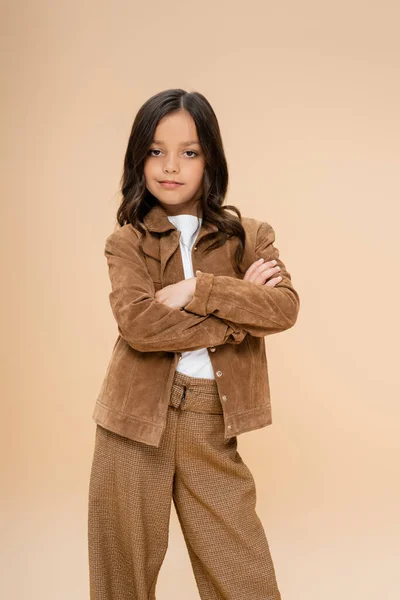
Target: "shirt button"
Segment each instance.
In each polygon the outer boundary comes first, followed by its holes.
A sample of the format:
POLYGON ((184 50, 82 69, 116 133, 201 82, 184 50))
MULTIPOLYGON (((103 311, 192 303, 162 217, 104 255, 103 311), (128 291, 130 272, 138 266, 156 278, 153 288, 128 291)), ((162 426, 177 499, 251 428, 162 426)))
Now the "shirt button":
POLYGON ((218 377, 222 376, 222 371, 218 370, 216 373, 216 374, 218 377))
POLYGON ((227 400, 227 396, 225 395, 223 395, 222 398, 223 401, 226 401, 227 400))
POLYGON ((215 352, 216 348, 215 347, 211 347, 210 350, 210 351, 215 352))

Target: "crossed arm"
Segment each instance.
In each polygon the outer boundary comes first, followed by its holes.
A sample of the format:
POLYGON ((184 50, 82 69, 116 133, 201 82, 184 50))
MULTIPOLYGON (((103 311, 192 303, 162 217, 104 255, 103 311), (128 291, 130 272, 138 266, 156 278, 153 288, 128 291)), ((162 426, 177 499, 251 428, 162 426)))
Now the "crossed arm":
POLYGON ((261 337, 284 330, 292 326, 296 320, 299 303, 298 296, 291 284, 290 277, 280 259, 278 250, 273 246, 274 232, 270 225, 263 223, 259 229, 256 251, 257 258, 264 257, 266 261, 275 258, 281 269, 282 281, 273 288, 226 276, 215 276, 210 273, 198 273, 196 287, 193 297, 183 310, 172 308, 155 300, 155 289, 138 243, 139 239, 136 233, 119 230, 111 234, 106 240, 104 253, 107 259, 112 290, 109 295, 110 304, 121 336, 134 348, 142 352, 161 351, 173 352, 194 350, 210 346, 217 346, 227 343, 240 344, 248 333, 261 337))
POLYGON ((120 229, 109 236, 106 240, 104 253, 107 261, 112 290, 109 295, 110 305, 121 335, 131 347, 142 352, 160 351, 179 352, 199 349, 204 347, 221 345, 227 343, 240 344, 247 333, 243 328, 227 320, 223 320, 213 315, 196 315, 177 308, 171 308, 156 300, 154 284, 148 272, 145 260, 139 248, 137 235, 130 232, 129 236, 120 229))
POLYGON ((192 300, 184 306, 185 311, 199 315, 214 315, 223 319, 228 319, 240 326, 253 336, 262 337, 288 329, 294 325, 297 319, 300 304, 299 295, 292 285, 291 277, 279 256, 279 250, 274 246, 275 232, 270 224, 263 222, 258 229, 255 252, 255 260, 262 258, 266 261, 276 260, 276 264, 280 267, 280 274, 283 279, 273 287, 264 285, 257 285, 251 282, 227 276, 216 276, 211 273, 198 272, 195 291, 192 300))

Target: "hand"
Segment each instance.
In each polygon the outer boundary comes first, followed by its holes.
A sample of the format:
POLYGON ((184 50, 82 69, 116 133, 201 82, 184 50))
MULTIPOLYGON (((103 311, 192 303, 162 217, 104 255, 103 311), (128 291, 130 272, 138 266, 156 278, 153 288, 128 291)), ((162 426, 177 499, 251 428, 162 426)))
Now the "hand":
POLYGON ((280 271, 280 267, 276 267, 276 260, 268 261, 258 260, 253 263, 247 270, 243 279, 254 283, 274 287, 278 282, 282 280, 281 276, 274 277, 271 279, 269 279, 273 275, 280 271), (266 281, 268 279, 270 280, 266 281))
POLYGON ((159 290, 155 294, 155 299, 159 302, 164 304, 172 308, 181 308, 192 300, 196 285, 196 277, 193 277, 182 280, 175 284, 168 285, 159 290))

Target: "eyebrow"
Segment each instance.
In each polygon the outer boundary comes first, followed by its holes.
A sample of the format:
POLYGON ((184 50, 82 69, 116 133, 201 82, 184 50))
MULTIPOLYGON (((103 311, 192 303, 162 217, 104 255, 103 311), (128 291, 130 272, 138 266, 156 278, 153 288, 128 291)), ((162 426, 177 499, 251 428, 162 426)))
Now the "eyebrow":
MULTIPOLYGON (((200 145, 198 141, 194 140, 190 140, 181 143, 182 146, 187 145, 200 145)), ((163 141, 154 139, 152 143, 161 144, 161 145, 165 143, 163 141)))

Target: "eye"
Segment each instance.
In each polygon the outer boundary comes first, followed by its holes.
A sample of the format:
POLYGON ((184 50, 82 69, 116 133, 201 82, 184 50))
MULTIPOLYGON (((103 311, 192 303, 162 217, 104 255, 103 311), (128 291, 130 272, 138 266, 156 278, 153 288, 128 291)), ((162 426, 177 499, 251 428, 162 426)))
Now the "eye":
MULTIPOLYGON (((161 152, 161 150, 157 149, 150 149, 147 155, 159 157, 159 154, 155 155, 151 153, 157 152, 161 152)), ((193 158, 196 156, 198 156, 198 153, 194 151, 190 150, 187 150, 186 153, 191 153, 192 156, 189 156, 189 158, 193 158)))

